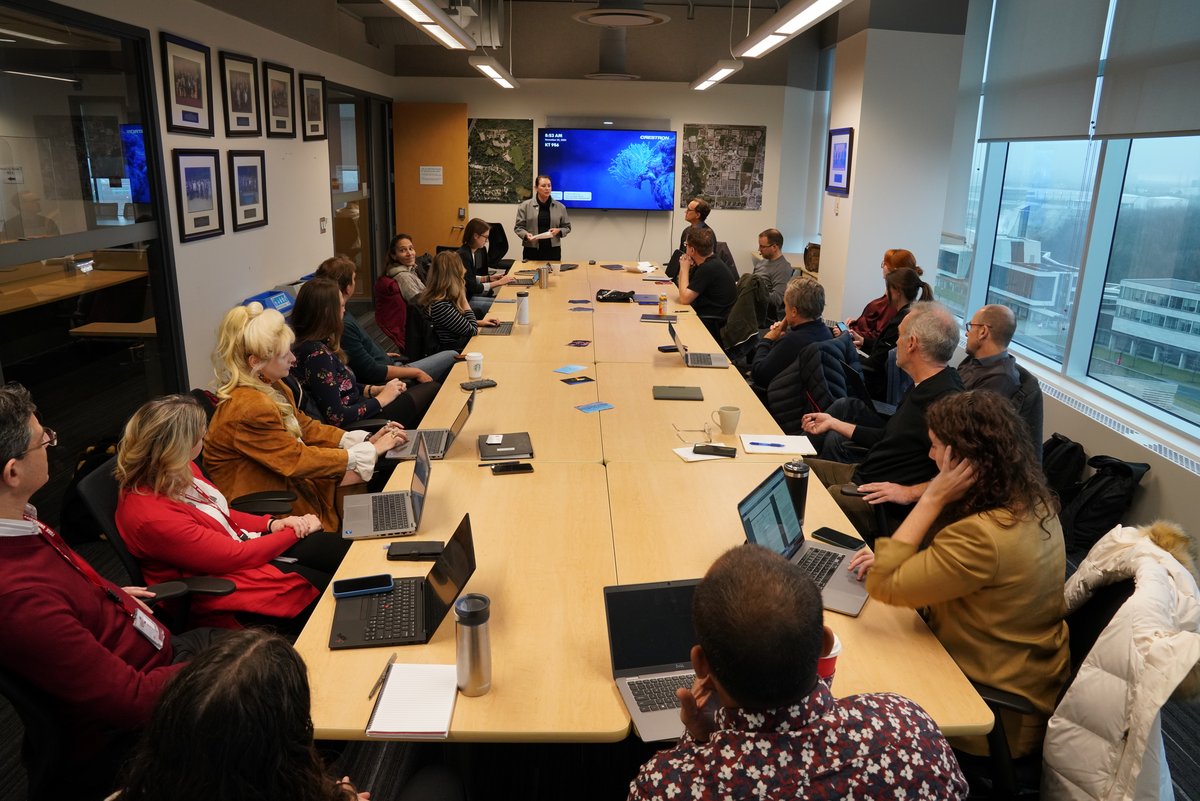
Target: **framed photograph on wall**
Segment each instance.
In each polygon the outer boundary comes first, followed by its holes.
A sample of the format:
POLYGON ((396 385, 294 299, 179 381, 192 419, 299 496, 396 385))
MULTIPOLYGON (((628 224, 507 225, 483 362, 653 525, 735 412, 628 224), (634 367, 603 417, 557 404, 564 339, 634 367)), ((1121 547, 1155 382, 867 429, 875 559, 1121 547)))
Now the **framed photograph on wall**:
POLYGON ((221 79, 224 101, 225 130, 228 137, 249 137, 258 136, 262 134, 259 94, 257 59, 232 53, 221 51, 219 55, 221 79))
POLYGON ((828 137, 826 193, 848 198, 852 156, 853 134, 853 128, 830 129, 828 137))
POLYGON ((180 241, 185 243, 209 237, 222 235, 224 231, 219 168, 219 150, 173 149, 172 154, 174 170, 180 241))
POLYGON ((232 214, 232 225, 235 232, 263 226, 268 224, 265 167, 265 154, 263 150, 251 151, 243 151, 233 150, 228 152, 229 180, 232 214))
POLYGON ((210 136, 214 135, 212 104, 212 93, 210 48, 168 33, 162 32, 160 36, 161 46, 160 51, 163 74, 167 127, 170 132, 210 136))
POLYGON ((303 139, 307 141, 326 139, 326 90, 324 78, 320 76, 300 74, 300 90, 303 133, 303 139))
POLYGON ((276 138, 295 138, 295 119, 294 90, 295 74, 292 68, 263 61, 263 104, 265 109, 266 127, 266 136, 276 138))

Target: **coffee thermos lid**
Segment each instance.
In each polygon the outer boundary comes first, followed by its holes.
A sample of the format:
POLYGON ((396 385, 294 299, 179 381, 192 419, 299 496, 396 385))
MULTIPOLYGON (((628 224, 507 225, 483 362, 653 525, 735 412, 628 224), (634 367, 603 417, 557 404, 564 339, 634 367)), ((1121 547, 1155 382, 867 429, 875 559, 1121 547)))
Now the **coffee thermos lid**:
POLYGON ((786 476, 797 478, 807 475, 810 470, 809 466, 801 460, 796 460, 785 463, 783 467, 786 476))
POLYGON ((462 596, 455 602, 454 609, 457 620, 464 625, 477 625, 487 622, 490 616, 490 600, 487 596, 480 594, 468 594, 462 596))

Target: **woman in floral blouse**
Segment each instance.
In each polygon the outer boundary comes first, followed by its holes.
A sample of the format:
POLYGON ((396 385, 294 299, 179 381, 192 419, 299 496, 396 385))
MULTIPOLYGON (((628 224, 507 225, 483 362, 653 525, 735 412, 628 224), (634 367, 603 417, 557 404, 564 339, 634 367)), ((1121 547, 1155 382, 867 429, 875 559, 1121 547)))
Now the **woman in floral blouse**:
POLYGON ((380 385, 365 385, 358 383, 353 372, 346 366, 340 344, 343 323, 344 297, 336 283, 328 279, 319 278, 306 282, 298 294, 291 321, 296 337, 293 351, 297 360, 291 371, 304 391, 312 398, 329 424, 343 426, 365 419, 382 418, 396 421, 409 428, 417 426, 440 387, 436 381, 407 385, 397 378, 380 385))

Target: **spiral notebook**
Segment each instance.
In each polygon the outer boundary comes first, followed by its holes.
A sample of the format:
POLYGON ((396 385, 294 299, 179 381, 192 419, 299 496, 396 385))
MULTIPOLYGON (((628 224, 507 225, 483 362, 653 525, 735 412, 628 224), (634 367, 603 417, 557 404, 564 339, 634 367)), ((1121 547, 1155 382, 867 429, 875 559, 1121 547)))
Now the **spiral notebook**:
POLYGON ((445 739, 448 734, 457 696, 457 671, 455 665, 427 664, 392 664, 365 730, 367 737, 386 739, 445 739))

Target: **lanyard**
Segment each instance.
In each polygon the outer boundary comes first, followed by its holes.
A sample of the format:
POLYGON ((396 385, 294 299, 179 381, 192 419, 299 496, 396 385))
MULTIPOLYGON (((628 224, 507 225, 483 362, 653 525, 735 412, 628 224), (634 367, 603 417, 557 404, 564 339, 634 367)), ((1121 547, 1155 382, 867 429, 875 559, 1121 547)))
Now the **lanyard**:
POLYGON ((85 562, 81 562, 60 540, 58 536, 48 527, 40 521, 32 520, 37 525, 39 535, 51 546, 62 559, 89 582, 121 607, 130 618, 134 618, 137 607, 134 601, 123 593, 119 593, 106 583, 94 569, 85 562))

